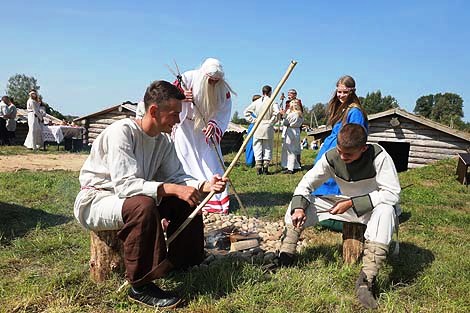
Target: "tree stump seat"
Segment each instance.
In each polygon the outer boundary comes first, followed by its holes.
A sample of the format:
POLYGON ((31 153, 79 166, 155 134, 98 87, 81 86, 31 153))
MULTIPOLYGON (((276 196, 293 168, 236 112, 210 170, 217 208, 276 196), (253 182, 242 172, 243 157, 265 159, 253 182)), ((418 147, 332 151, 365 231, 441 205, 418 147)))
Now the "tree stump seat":
POLYGON ((123 274, 125 270, 123 255, 123 242, 117 237, 118 230, 113 230, 109 231, 100 231, 98 232, 90 231, 90 278, 96 282, 103 282, 113 273, 123 274))
POLYGON ((363 224, 357 223, 344 222, 343 225, 343 262, 347 264, 352 264, 357 263, 360 259, 363 251, 364 239, 364 233, 367 226, 363 224))

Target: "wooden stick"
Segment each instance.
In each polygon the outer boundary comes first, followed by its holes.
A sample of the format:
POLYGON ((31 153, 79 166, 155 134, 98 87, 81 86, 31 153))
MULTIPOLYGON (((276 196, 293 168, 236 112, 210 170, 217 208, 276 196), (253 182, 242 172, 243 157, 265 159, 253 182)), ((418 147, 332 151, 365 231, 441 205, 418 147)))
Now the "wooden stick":
MULTIPOLYGON (((247 210, 243 204, 232 182, 230 178, 226 177, 228 178, 229 189, 230 188, 239 204, 240 208, 247 217, 249 217, 248 211, 247 210)), ((226 169, 225 166, 223 159, 223 156, 220 155, 219 152, 215 146, 215 142, 211 136, 211 140, 214 146, 214 149, 218 157, 219 163, 222 168, 224 171, 224 173, 226 169)))
MULTIPOLYGON (((263 118, 271 107, 274 100, 277 96, 280 90, 288 78, 290 74, 298 62, 292 60, 286 72, 282 78, 278 85, 275 89, 270 99, 264 108, 262 114, 257 117, 255 125, 253 127, 252 131, 248 134, 238 152, 225 172, 222 178, 227 178, 230 173, 238 161, 249 141, 252 137, 254 133, 259 126, 263 118)), ((167 243, 167 248, 171 243, 184 229, 194 218, 198 213, 206 204, 212 197, 216 193, 212 190, 205 198, 193 211, 188 217, 172 235, 168 238, 167 243)))

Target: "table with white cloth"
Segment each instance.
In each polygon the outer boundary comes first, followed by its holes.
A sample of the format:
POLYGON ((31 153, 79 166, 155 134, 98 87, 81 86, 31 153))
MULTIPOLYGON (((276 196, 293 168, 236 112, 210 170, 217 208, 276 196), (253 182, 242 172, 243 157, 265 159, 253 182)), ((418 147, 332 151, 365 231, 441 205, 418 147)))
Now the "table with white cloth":
POLYGON ((46 142, 53 142, 57 143, 59 149, 59 145, 65 141, 63 139, 74 138, 82 140, 85 128, 79 127, 59 125, 43 125, 42 132, 44 143, 44 150, 46 147, 46 142))

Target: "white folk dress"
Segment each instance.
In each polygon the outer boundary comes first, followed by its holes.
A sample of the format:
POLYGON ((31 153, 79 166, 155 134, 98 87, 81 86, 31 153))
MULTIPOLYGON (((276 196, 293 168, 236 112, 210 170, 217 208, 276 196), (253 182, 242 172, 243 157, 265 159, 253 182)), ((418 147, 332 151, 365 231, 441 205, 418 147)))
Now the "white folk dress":
POLYGON ((27 102, 27 107, 26 107, 28 114, 28 124, 29 130, 24 144, 27 148, 36 150, 41 148, 43 144, 42 127, 39 118, 40 117, 39 104, 38 102, 30 98, 27 102))
MULTIPOLYGON (((200 180, 210 180, 214 174, 218 174, 223 175, 224 170, 217 154, 222 158, 220 146, 217 142, 215 148, 211 141, 207 143, 203 131, 194 131, 194 118, 199 112, 192 103, 187 102, 183 102, 182 111, 180 114, 180 123, 176 125, 173 133, 176 151, 186 173, 191 175, 200 180)), ((225 102, 218 104, 217 112, 201 112, 204 116, 206 122, 213 121, 216 125, 216 131, 221 138, 223 134, 227 129, 230 118, 232 103, 230 93, 231 92, 227 91, 225 102)), ((203 210, 208 212, 223 213, 228 213, 229 207, 229 197, 227 189, 221 193, 214 195, 211 200, 207 203, 203 210)), ((195 105, 198 105, 200 100, 195 96, 198 94, 197 85, 193 85, 197 75, 200 75, 198 71, 188 71, 183 74, 183 80, 187 87, 193 91, 195 105)))
POLYGON ((284 128, 284 133, 282 146, 281 161, 281 166, 286 168, 292 171, 301 168, 299 162, 298 164, 297 155, 301 153, 300 144, 300 128, 304 120, 299 114, 298 112, 289 112, 283 122, 284 128))

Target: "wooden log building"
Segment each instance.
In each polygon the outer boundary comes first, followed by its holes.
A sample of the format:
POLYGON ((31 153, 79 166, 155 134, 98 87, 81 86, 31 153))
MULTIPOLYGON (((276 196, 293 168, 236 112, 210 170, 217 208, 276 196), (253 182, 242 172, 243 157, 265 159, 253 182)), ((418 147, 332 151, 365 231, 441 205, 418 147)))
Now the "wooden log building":
MULTIPOLYGON (((470 133, 456 130, 441 124, 411 113, 401 109, 396 108, 368 116, 369 124, 369 133, 368 142, 373 143, 377 143, 384 147, 393 159, 396 167, 399 172, 412 168, 420 167, 435 161, 451 157, 457 157, 457 153, 465 153, 470 151, 470 133)), ((331 132, 331 127, 322 127, 308 132, 308 136, 313 136, 315 140, 322 140, 328 136, 331 132)))
MULTIPOLYGON (((86 129, 84 142, 88 145, 91 145, 98 135, 108 126, 112 123, 118 120, 129 117, 134 117, 136 112, 137 104, 127 101, 121 104, 113 106, 97 112, 74 119, 74 121, 77 125, 82 126, 86 129)), ((246 133, 246 129, 242 126, 230 123, 222 139, 221 145, 221 149, 224 154, 234 151, 238 151, 243 142, 243 134, 246 133)))

